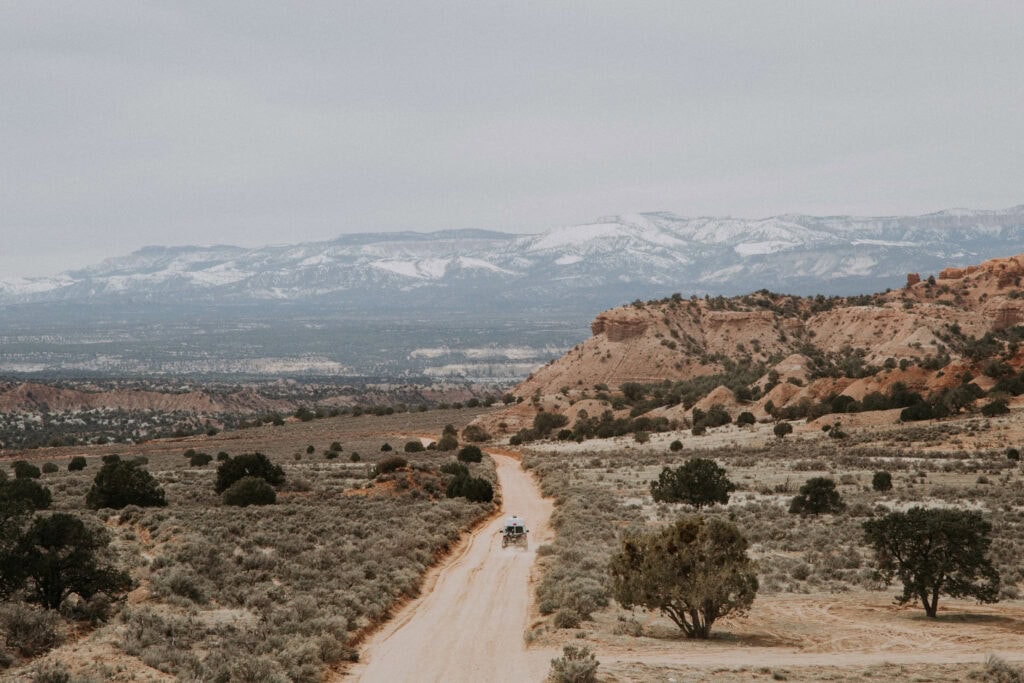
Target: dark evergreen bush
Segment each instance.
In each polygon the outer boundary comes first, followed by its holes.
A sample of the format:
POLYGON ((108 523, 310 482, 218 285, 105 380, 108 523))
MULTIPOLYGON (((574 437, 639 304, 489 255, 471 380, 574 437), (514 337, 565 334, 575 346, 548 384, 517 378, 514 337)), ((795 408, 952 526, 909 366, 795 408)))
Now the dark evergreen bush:
POLYGON ((158 506, 166 506, 166 502, 163 490, 151 474, 134 462, 117 461, 106 463, 97 474, 86 498, 86 504, 93 509, 108 508, 119 509, 129 505, 136 505, 141 507, 158 506))
POLYGON ((872 480, 872 487, 875 491, 884 492, 892 489, 892 474, 886 471, 879 471, 874 473, 872 480))
POLYGON ((448 498, 459 497, 463 497, 472 502, 489 502, 493 500, 493 488, 490 482, 483 478, 455 477, 448 485, 446 489, 446 494, 448 498))
POLYGON ((197 467, 205 466, 213 460, 212 456, 206 453, 199 452, 190 457, 190 466, 197 467))
POLYGON ((457 449, 459 444, 456 436, 452 434, 444 434, 436 443, 436 450, 443 451, 451 451, 457 449))
POLYGON ((726 475, 726 470, 717 465, 714 460, 702 458, 693 458, 674 470, 665 466, 660 474, 658 480, 650 483, 650 487, 653 499, 657 502, 683 502, 699 508, 717 503, 726 504, 732 491, 736 488, 726 475))
POLYGON ((5 523, 12 518, 32 510, 39 510, 48 508, 52 501, 52 494, 48 488, 31 479, 18 479, 8 480, 0 480, 0 523, 5 523))
POLYGON ((70 461, 67 467, 68 471, 78 471, 82 470, 86 467, 87 463, 86 458, 82 456, 74 456, 70 461))
POLYGON ((245 476, 235 482, 223 492, 222 499, 225 505, 244 507, 250 505, 267 505, 276 503, 276 493, 273 487, 263 478, 254 476, 245 476))
POLYGON ((466 427, 463 431, 463 439, 470 442, 485 442, 491 440, 491 435, 479 425, 471 424, 466 427))
POLYGON ((457 457, 459 461, 478 463, 482 461, 483 454, 480 448, 474 445, 467 445, 460 450, 457 457))
POLYGON ((469 471, 465 464, 458 462, 450 462, 443 464, 440 468, 440 472, 451 475, 457 478, 469 478, 469 471))
POLYGON ((411 440, 406 443, 404 447, 404 451, 408 453, 417 452, 421 452, 425 450, 425 448, 420 440, 411 440))
POLYGON ((376 466, 376 474, 384 474, 396 471, 398 469, 406 467, 408 463, 406 459, 399 456, 393 456, 382 459, 376 466))
POLYGON ((787 422, 780 422, 774 426, 773 431, 777 437, 782 438, 789 434, 793 432, 793 428, 791 424, 787 422))
POLYGON ((215 491, 220 494, 237 481, 247 476, 260 477, 272 485, 281 485, 285 480, 284 470, 279 466, 273 464, 263 453, 257 453, 243 454, 225 461, 218 467, 215 485, 215 491))
POLYGON ((547 412, 540 412, 535 417, 533 423, 533 431, 540 437, 544 437, 553 429, 560 428, 568 424, 568 417, 564 415, 547 412))
POLYGON ((799 494, 792 499, 790 513, 812 514, 833 513, 842 511, 845 506, 833 480, 826 477, 813 477, 800 487, 799 494))
POLYGON ((41 472, 39 468, 23 460, 19 460, 12 465, 16 479, 24 479, 28 478, 37 479, 41 477, 41 472))

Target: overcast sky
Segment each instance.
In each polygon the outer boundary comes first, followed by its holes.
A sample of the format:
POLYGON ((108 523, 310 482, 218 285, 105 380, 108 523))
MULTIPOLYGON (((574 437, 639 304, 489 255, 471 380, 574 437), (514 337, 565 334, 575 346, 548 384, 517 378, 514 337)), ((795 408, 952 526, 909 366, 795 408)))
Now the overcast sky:
POLYGON ((685 215, 870 214, 923 213, 950 207, 1004 208, 1024 201, 1024 2, 1004 2, 656 2, 624 1, 312 2, 81 0, 62 2, 0 2, 0 277, 48 274, 153 244, 229 243, 251 245, 325 239, 347 232, 475 227, 527 232, 617 213, 665 210, 685 215))

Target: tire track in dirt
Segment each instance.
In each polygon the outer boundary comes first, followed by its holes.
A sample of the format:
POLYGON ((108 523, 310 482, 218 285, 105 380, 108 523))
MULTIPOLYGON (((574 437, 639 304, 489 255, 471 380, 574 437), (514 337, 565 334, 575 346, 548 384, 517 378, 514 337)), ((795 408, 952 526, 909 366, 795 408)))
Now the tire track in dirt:
POLYGON ((528 625, 532 592, 529 580, 537 546, 552 539, 549 522, 554 503, 542 497, 531 475, 521 469, 519 461, 509 455, 492 452, 503 499, 500 514, 465 539, 429 582, 422 596, 409 603, 366 643, 359 664, 351 669, 348 676, 363 682, 442 681, 454 683, 488 681, 518 683, 543 680, 553 651, 527 649, 523 635, 528 625), (529 548, 502 547, 498 535, 504 517, 515 513, 526 520, 529 530, 529 548))

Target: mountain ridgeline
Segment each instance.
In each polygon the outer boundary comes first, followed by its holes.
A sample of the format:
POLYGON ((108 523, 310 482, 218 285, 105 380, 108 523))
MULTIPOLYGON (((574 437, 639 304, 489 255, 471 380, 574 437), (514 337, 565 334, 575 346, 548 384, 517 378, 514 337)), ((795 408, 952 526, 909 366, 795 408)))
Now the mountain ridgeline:
POLYGON ((456 311, 467 314, 518 316, 535 312, 565 312, 589 317, 593 312, 636 297, 646 299, 667 292, 733 295, 763 289, 798 294, 852 294, 898 287, 907 271, 934 272, 952 263, 966 264, 1019 251, 1024 241, 1024 205, 1000 211, 949 210, 921 216, 867 218, 788 215, 756 220, 725 218, 683 218, 667 213, 627 215, 526 235, 470 230, 345 235, 332 241, 252 248, 229 246, 185 247, 150 247, 54 277, 4 280, 0 273, 0 304, 157 304, 168 307, 223 306, 257 306, 264 310, 276 303, 313 310, 367 314, 456 311))

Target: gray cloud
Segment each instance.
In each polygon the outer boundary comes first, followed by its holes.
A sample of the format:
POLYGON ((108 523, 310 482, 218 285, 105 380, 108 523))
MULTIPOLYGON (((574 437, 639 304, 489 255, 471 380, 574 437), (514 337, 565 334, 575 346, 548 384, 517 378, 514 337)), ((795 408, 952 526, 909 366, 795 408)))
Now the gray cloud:
POLYGON ((309 2, 305 3, 179 2, 0 3, 0 276, 47 273, 153 243, 263 243, 326 238, 351 231, 475 227, 528 231, 620 212, 667 210, 679 213, 754 216, 786 212, 887 214, 924 212, 954 206, 992 208, 1024 203, 1024 92, 1019 73, 1024 60, 1024 10, 1018 2, 790 2, 694 3, 676 2, 309 2))

